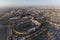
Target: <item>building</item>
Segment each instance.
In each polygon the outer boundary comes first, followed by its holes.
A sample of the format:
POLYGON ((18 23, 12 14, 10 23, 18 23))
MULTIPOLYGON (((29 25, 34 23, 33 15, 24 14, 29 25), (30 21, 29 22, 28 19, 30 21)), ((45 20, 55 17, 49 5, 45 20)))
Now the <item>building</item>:
MULTIPOLYGON (((33 19, 35 18, 31 16, 27 16, 22 18, 23 20, 22 22, 22 19, 20 23, 19 21, 12 29, 12 34, 17 36, 18 37, 22 37, 26 36, 33 31, 37 30, 35 29, 39 29, 39 28, 41 24, 42 23, 40 23, 36 20, 33 19)), ((13 20, 15 18, 16 19, 14 16, 13 20)), ((11 17, 11 19, 12 19, 12 18, 11 17)))

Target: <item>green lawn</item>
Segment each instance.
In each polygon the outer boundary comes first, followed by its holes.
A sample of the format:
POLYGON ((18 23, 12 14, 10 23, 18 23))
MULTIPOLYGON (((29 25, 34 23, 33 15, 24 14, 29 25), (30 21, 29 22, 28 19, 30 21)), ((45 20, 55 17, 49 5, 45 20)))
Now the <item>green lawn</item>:
POLYGON ((23 25, 22 28, 23 29, 27 30, 28 29, 33 25, 30 24, 25 24, 27 25, 23 25))

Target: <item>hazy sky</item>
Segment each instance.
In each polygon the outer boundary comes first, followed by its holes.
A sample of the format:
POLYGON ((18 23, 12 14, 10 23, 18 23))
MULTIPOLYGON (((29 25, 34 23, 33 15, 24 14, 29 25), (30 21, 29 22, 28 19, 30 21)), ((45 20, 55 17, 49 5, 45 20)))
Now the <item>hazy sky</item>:
POLYGON ((15 5, 20 6, 25 6, 28 5, 26 6, 31 5, 36 5, 40 6, 38 5, 49 6, 60 6, 60 0, 0 0, 0 7, 5 6, 17 6, 15 5))

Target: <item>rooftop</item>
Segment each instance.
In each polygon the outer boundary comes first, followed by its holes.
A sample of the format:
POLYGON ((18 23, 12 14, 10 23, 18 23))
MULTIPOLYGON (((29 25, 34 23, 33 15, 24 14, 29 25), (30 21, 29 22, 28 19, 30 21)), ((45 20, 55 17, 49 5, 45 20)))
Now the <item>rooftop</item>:
POLYGON ((32 16, 30 20, 25 20, 19 23, 16 26, 14 26, 14 30, 16 30, 17 32, 20 32, 22 33, 25 32, 28 33, 28 30, 30 30, 30 33, 33 29, 36 29, 39 28, 40 25, 41 25, 41 23, 39 23, 39 22, 33 19, 33 17, 32 16), (37 22, 37 23, 36 23, 37 22), (30 29, 31 29, 31 30, 30 29))

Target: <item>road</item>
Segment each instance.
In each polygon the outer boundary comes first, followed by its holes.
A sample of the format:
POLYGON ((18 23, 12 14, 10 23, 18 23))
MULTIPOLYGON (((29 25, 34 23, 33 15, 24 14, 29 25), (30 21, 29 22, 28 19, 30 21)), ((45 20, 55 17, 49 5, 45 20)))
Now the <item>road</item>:
POLYGON ((54 40, 60 40, 60 24, 57 24, 57 23, 53 23, 54 22, 48 21, 50 25, 50 24, 53 25, 53 27, 54 27, 53 29, 49 29, 52 30, 51 40, 55 39, 54 40), (56 28, 54 29, 54 28, 56 28), (55 29, 57 29, 55 30, 55 29))
MULTIPOLYGON (((7 33, 8 27, 6 26, 0 25, 0 40, 7 40, 7 33)), ((56 40, 60 40, 60 29, 56 31, 54 35, 51 36, 54 36, 56 40)), ((60 24, 56 24, 56 23, 49 22, 50 24, 59 26, 60 24)), ((36 33, 31 34, 31 36, 39 32, 41 30, 37 31, 36 33)), ((29 37, 28 35, 27 37, 29 37)))
POLYGON ((8 27, 6 26, 1 25, 0 28, 0 40, 7 40, 7 33, 8 27))

